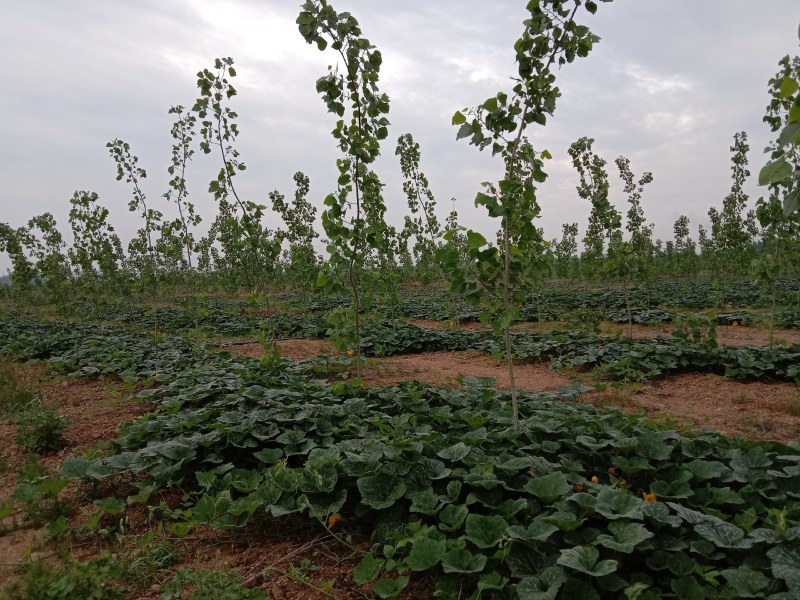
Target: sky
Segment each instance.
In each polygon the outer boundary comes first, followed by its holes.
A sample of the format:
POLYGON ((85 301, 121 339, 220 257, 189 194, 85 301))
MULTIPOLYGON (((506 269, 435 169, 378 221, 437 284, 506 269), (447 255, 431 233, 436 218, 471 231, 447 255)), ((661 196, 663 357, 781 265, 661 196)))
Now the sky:
MULTIPOLYGON (((66 234, 70 198, 76 190, 97 191, 125 245, 141 224, 127 208, 130 190, 115 178, 117 170, 104 145, 115 137, 127 141, 149 175, 143 185, 150 205, 172 216, 172 207, 165 204, 171 141, 169 106, 192 105, 197 96, 196 73, 221 57, 233 57, 238 75, 232 82, 239 92, 231 106, 240 114, 238 148, 247 167, 237 183, 241 196, 269 205, 268 192, 294 193, 293 172, 303 171, 311 178, 310 200, 321 209, 324 197, 335 190, 339 152, 330 133, 336 123, 315 91, 315 83, 336 57, 304 42, 294 23, 301 6, 298 0, 29 0, 0 2, 0 54, 6 58, 0 93, 0 221, 19 226, 35 215, 50 211, 66 234)), ((594 150, 608 161, 612 200, 624 214, 627 206, 613 159, 627 156, 637 177, 650 170, 655 179, 644 191, 642 207, 658 238, 671 239, 673 222, 682 214, 689 216, 694 239, 711 206, 719 207, 730 188, 730 148, 736 131, 749 133, 751 177, 745 186, 752 203, 764 192, 755 183, 771 134, 761 120, 768 100, 767 83, 784 54, 798 54, 799 3, 795 0, 723 0, 618 0, 602 4, 594 17, 581 10, 580 20, 602 39, 589 56, 563 67, 557 75, 562 97, 548 126, 530 130, 531 144, 554 155, 544 166, 550 177, 537 194, 543 212, 538 224, 550 239, 560 235, 562 223, 578 222, 582 237, 591 207, 577 196, 578 177, 566 150, 581 135, 595 138, 594 150)), ((502 177, 502 161, 457 139, 452 114, 511 87, 515 70, 513 44, 522 31, 526 0, 330 0, 337 11, 350 11, 384 57, 379 87, 389 95, 391 128, 375 168, 384 183, 389 222, 399 226, 407 209, 395 147, 398 136, 409 131, 421 146, 421 169, 428 177, 442 221, 454 205, 462 223, 491 237, 497 228, 473 202, 481 183, 502 177)), ((188 173, 189 198, 204 219, 201 232, 214 220, 215 206, 206 188, 221 165, 198 151, 188 173)), ((8 258, 0 255, 0 274, 8 269, 8 258)), ((281 226, 271 214, 269 227, 281 226)))

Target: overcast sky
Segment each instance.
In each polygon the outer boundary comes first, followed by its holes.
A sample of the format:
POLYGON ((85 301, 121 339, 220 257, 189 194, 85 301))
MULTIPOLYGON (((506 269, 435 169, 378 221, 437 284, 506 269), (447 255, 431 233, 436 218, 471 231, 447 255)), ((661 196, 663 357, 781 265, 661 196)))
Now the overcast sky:
MULTIPOLYGON (((330 132, 335 122, 315 92, 315 82, 334 58, 304 43, 295 24, 300 0, 3 0, 0 4, 0 55, 5 57, 0 98, 0 220, 19 227, 35 214, 51 211, 65 233, 70 199, 75 190, 97 191, 125 245, 140 225, 127 210, 129 190, 115 179, 115 167, 104 145, 114 137, 128 141, 148 172, 145 190, 152 206, 171 212, 160 199, 166 187, 171 142, 169 106, 191 105, 196 97, 195 73, 223 55, 233 57, 237 68, 235 108, 240 114, 239 150, 248 167, 237 185, 245 197, 268 204, 267 193, 276 188, 291 196, 293 172, 303 170, 311 179, 310 199, 318 206, 335 187, 337 148, 330 132)), ((655 180, 644 192, 643 207, 659 238, 671 239, 673 222, 681 213, 690 216, 693 237, 711 205, 719 206, 730 187, 730 146, 735 132, 745 130, 750 137, 751 202, 762 192, 754 184, 771 134, 761 121, 768 98, 765 86, 784 54, 797 54, 798 0, 618 0, 581 19, 602 39, 590 56, 566 66, 557 74, 562 95, 553 120, 530 135, 536 149, 549 149, 555 158, 545 164, 550 179, 540 188, 541 220, 549 238, 560 234, 561 223, 578 221, 582 237, 590 207, 574 192, 578 179, 566 151, 578 136, 595 137, 595 150, 609 162, 613 200, 624 213, 626 206, 613 160, 621 154, 630 158, 635 175, 652 170, 655 180)), ((384 58, 380 86, 390 97, 392 126, 376 168, 384 183, 391 222, 400 225, 406 205, 394 149, 397 136, 410 131, 421 145, 422 163, 444 219, 454 196, 462 223, 491 235, 496 229, 472 203, 481 182, 502 176, 502 162, 456 138, 451 114, 508 88, 515 71, 513 45, 520 33, 526 0, 331 0, 337 11, 351 11, 384 58)), ((188 175, 190 198, 204 218, 203 230, 212 222, 216 209, 206 189, 219 163, 198 153, 188 175)), ((0 255, 0 273, 8 268, 8 258, 0 255)))

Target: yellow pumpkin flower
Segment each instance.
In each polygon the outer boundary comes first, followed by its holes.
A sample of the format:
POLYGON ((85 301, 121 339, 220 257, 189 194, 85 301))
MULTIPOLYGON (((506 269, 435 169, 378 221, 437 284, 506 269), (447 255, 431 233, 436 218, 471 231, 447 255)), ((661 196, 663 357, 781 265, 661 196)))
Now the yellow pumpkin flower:
POLYGON ((657 502, 657 495, 654 493, 643 492, 642 494, 644 502, 650 502, 652 503, 657 502))
POLYGON ((343 519, 342 515, 337 512, 338 513, 335 513, 331 514, 328 520, 328 526, 329 530, 331 528, 338 522, 343 519))
POLYGON ((599 483, 599 478, 595 475, 596 476, 592 476, 591 479, 592 483, 599 483))

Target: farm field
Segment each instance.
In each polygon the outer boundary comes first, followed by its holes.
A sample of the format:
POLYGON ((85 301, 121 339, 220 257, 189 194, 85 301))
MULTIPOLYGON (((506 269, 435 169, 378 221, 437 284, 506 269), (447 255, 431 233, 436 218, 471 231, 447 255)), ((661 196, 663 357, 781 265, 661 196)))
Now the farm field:
POLYGON ((792 579, 778 578, 770 559, 792 549, 800 455, 800 349, 794 328, 763 328, 759 305, 697 312, 715 319, 696 339, 671 322, 688 309, 650 306, 651 324, 614 324, 614 308, 597 305, 594 325, 582 330, 574 325, 578 309, 550 303, 559 320, 517 322, 514 326, 521 429, 512 429, 508 377, 498 338, 464 311, 459 322, 446 318, 454 302, 438 289, 410 288, 365 316, 362 342, 366 357, 357 380, 353 357, 321 319, 337 300, 309 303, 303 295, 277 294, 269 307, 231 297, 196 298, 188 312, 185 297, 150 305, 118 301, 95 306, 87 302, 69 323, 43 310, 20 311, 7 304, 0 320, 4 414, 0 435, 4 471, 0 577, 10 598, 26 580, 18 566, 44 564, 63 573, 58 585, 88 590, 103 584, 105 597, 167 599, 179 585, 232 585, 239 597, 300 598, 429 597, 458 585, 520 590, 519 597, 539 597, 550 589, 594 589, 604 598, 639 582, 649 590, 706 587, 719 597, 739 597, 746 584, 777 592, 792 579), (25 425, 7 405, 20 390, 30 390, 63 424, 38 416, 39 448, 19 432, 25 425), (656 569, 653 556, 682 570, 656 569), (553 580, 542 579, 538 560, 545 561, 553 580), (187 318, 200 306, 203 321, 187 318))
POLYGON ((3 181, 0 224, 0 358, 0 600, 575 600, 800 600, 800 56, 784 55, 783 27, 794 17, 786 0, 755 9, 740 2, 666 10, 658 3, 621 3, 616 23, 608 18, 611 0, 532 0, 520 3, 517 39, 507 39, 512 11, 491 3, 385 3, 346 0, 306 0, 289 15, 285 3, 217 2, 74 5, 0 4, 16 59, 9 62, 3 181), (109 194, 86 152, 99 134, 122 192, 109 194), (75 190, 68 202, 50 202, 49 193, 89 174, 100 188, 75 190), (168 138, 167 160, 155 178, 133 146, 149 153, 168 138), (168 93, 187 98, 158 119, 140 113, 168 93), (230 44, 247 59, 205 56, 230 44), (110 125, 133 137, 107 140, 110 125), (267 165, 245 162, 244 152, 267 158, 267 165), (567 96, 567 119, 551 126, 567 96), (150 129, 169 122, 169 138, 150 129), (366 12, 364 24, 345 5, 366 12), (750 144, 766 149, 754 161, 750 144), (747 134, 754 122, 769 132, 747 134))

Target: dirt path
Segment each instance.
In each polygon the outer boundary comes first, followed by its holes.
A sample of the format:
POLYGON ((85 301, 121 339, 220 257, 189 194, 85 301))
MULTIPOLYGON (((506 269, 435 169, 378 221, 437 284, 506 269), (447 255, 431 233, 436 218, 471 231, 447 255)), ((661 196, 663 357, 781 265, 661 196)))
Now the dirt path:
POLYGON ((617 389, 610 387, 605 390, 581 395, 580 400, 600 406, 617 405, 630 413, 643 408, 649 416, 656 419, 673 419, 679 424, 689 424, 722 432, 728 435, 738 435, 757 440, 771 440, 785 442, 800 439, 800 390, 796 384, 784 382, 742 382, 711 374, 689 374, 677 375, 647 383, 638 388, 617 389))

